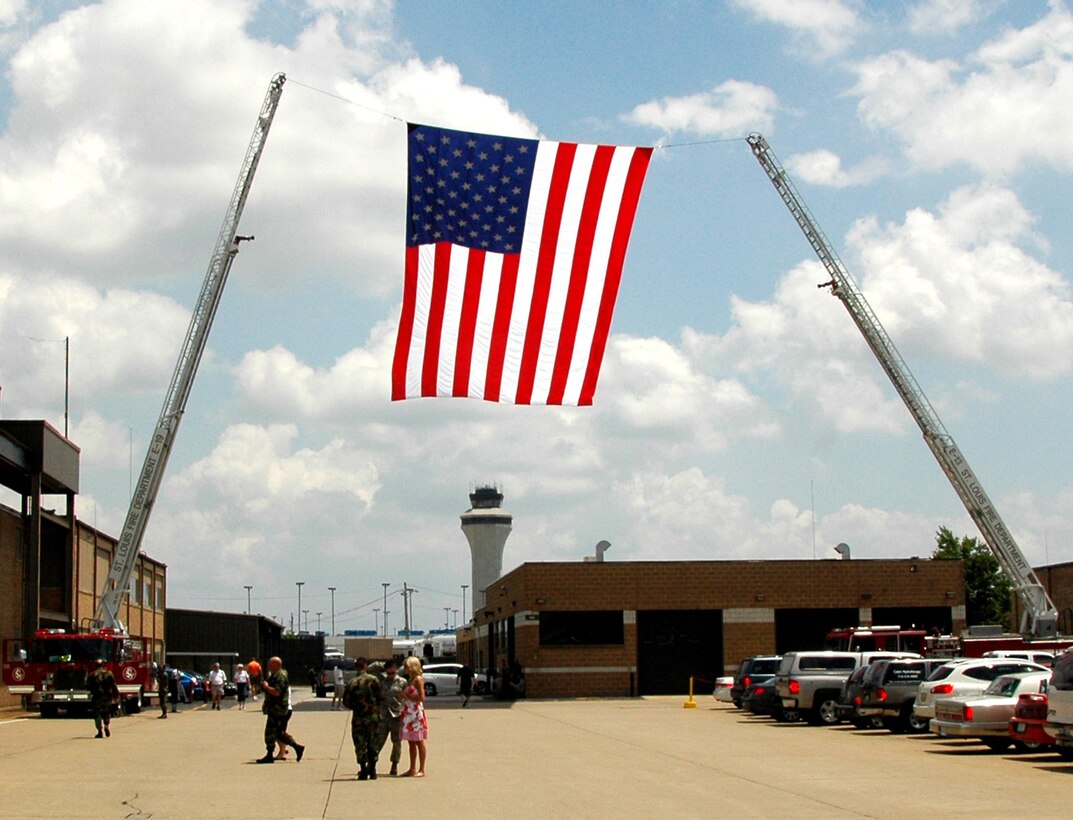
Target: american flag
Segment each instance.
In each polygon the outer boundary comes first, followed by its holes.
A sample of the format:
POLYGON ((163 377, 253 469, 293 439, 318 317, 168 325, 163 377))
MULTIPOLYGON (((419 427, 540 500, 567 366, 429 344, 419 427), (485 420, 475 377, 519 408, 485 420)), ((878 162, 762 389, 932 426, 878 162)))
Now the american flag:
POLYGON ((652 149, 555 142, 480 134, 412 124, 408 125, 408 196, 404 294, 392 376, 392 400, 424 396, 454 396, 517 404, 590 405, 594 395, 636 209, 652 149))

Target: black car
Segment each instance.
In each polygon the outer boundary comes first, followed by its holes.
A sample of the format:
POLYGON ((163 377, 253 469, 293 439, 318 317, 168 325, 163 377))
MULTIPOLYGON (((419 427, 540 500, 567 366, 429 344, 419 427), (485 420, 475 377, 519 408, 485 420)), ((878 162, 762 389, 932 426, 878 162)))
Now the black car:
POLYGON ((770 716, 779 722, 794 722, 800 719, 800 714, 795 710, 788 710, 783 707, 782 701, 775 688, 775 680, 774 675, 752 680, 743 692, 741 700, 741 708, 753 714, 770 716))
POLYGON ((781 660, 781 656, 773 655, 769 656, 752 656, 743 660, 730 691, 732 701, 736 707, 742 708, 744 692, 751 683, 775 674, 781 660))
POLYGON ((880 718, 863 716, 857 711, 861 703, 861 689, 864 677, 871 666, 861 666, 852 672, 843 685, 835 712, 839 721, 848 721, 858 728, 862 729, 873 728, 882 728, 882 722, 880 718))

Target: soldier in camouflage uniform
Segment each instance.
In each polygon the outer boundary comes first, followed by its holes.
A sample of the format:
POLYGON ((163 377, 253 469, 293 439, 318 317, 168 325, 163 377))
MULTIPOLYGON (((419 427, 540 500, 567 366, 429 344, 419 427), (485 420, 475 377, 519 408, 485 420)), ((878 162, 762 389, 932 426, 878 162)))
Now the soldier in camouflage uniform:
POLYGON ((91 701, 91 708, 96 728, 95 738, 110 737, 110 722, 113 705, 119 698, 119 692, 112 672, 104 665, 104 661, 98 659, 95 671, 89 675, 87 682, 91 701))
POLYGON ((356 662, 357 675, 350 681, 343 693, 343 705, 352 711, 352 737, 357 761, 360 767, 358 780, 377 779, 376 767, 379 753, 381 725, 381 710, 385 700, 385 695, 379 678, 367 672, 367 660, 359 657, 356 662))
POLYGON ((287 731, 287 721, 289 717, 289 679, 280 657, 272 657, 268 662, 268 674, 262 685, 265 695, 262 710, 266 716, 264 740, 267 751, 264 757, 257 759, 256 763, 274 763, 273 754, 278 741, 295 749, 297 762, 301 760, 306 747, 297 743, 287 731))
POLYGON ((384 665, 383 685, 385 692, 385 701, 381 711, 382 719, 378 744, 378 749, 382 750, 390 736, 391 743, 390 759, 391 767, 390 773, 393 777, 398 774, 398 766, 401 756, 402 745, 399 732, 403 702, 402 694, 407 684, 407 680, 398 674, 397 662, 390 658, 384 665))

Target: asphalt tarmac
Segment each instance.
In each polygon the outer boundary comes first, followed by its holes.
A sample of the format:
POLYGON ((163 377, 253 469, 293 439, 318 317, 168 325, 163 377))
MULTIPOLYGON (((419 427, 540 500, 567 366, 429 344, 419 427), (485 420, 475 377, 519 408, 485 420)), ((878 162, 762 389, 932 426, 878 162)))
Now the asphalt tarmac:
POLYGON ((747 716, 708 697, 698 697, 697 708, 683 709, 685 696, 502 703, 474 698, 465 710, 454 695, 430 698, 427 775, 424 779, 391 778, 383 761, 378 781, 358 782, 347 712, 331 711, 329 702, 298 691, 290 730, 307 749, 302 762, 253 763, 262 753, 263 718, 255 702, 242 712, 230 698, 220 712, 200 704, 163 719, 153 710, 112 720, 112 738, 97 740, 91 719, 50 719, 8 712, 0 716, 0 817, 173 818, 327 818, 360 817, 545 818, 881 817, 900 818, 1058 817, 1067 814, 1073 765, 1052 754, 994 754, 974 742, 833 727, 780 724, 747 716))

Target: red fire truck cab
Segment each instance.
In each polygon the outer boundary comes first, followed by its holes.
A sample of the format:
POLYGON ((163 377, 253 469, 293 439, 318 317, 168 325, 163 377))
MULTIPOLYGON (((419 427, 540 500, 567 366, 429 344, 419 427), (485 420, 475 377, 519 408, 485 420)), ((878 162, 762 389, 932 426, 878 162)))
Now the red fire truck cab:
POLYGON ((115 629, 102 629, 79 633, 71 633, 56 629, 36 630, 30 643, 17 639, 5 640, 3 646, 2 678, 11 693, 30 697, 31 702, 38 705, 43 718, 56 716, 61 709, 68 712, 88 709, 90 698, 87 679, 101 660, 113 673, 125 711, 131 713, 140 710, 145 691, 149 688, 150 669, 143 642, 115 629))

